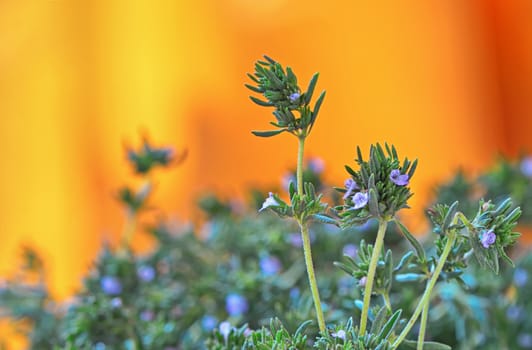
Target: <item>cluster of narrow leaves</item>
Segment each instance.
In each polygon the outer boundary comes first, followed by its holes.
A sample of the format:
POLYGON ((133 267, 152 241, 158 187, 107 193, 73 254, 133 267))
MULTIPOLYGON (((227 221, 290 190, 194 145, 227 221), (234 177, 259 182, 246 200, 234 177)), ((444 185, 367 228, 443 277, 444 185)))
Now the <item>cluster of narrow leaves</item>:
POLYGON ((363 224, 371 218, 392 219, 397 211, 403 208, 408 208, 407 201, 413 195, 408 185, 409 180, 413 177, 417 166, 417 160, 411 161, 406 158, 401 162, 394 146, 385 145, 385 151, 379 143, 370 147, 369 160, 364 160, 361 150, 357 146, 357 157, 356 161, 359 166, 359 170, 354 170, 346 165, 346 170, 351 176, 346 183, 345 188, 336 188, 344 194, 345 204, 334 209, 339 213, 341 226, 345 227, 363 224), (403 182, 393 181, 394 173, 402 177, 403 182), (359 193, 362 200, 358 201, 356 197, 359 193))
POLYGON ((288 132, 300 137, 305 137, 310 133, 318 115, 321 105, 325 96, 325 91, 322 92, 317 99, 313 108, 309 107, 318 78, 318 73, 313 75, 307 89, 304 93, 299 86, 296 76, 290 67, 283 68, 280 63, 264 55, 265 61, 258 61, 255 65, 255 70, 254 74, 248 74, 249 78, 256 84, 254 85, 248 84, 244 85, 251 90, 262 95, 267 100, 262 100, 256 97, 250 96, 251 100, 258 105, 266 107, 274 107, 273 114, 275 118, 275 122, 269 123, 278 129, 270 131, 256 131, 252 132, 257 136, 266 137, 274 136, 284 132, 288 132))

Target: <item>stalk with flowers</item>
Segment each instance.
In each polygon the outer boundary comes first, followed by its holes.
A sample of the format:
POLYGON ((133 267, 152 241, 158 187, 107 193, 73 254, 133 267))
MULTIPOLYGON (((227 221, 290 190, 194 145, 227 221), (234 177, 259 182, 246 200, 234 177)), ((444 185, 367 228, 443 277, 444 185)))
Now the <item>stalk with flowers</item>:
POLYGON ((302 92, 295 75, 290 67, 283 68, 278 62, 266 56, 264 60, 258 61, 255 66, 255 73, 248 75, 255 84, 245 86, 263 96, 265 100, 251 96, 251 100, 261 106, 272 108, 275 121, 270 123, 276 129, 269 131, 254 131, 255 136, 270 137, 287 132, 298 138, 297 170, 296 184, 289 184, 289 203, 284 202, 277 194, 270 193, 260 210, 270 209, 282 217, 293 217, 299 225, 303 242, 303 252, 320 335, 314 346, 321 348, 350 344, 349 349, 397 349, 400 345, 419 349, 450 349, 445 344, 424 341, 432 291, 437 282, 455 280, 465 285, 461 275, 471 256, 475 256, 481 265, 490 268, 497 273, 499 269, 499 257, 512 263, 504 249, 514 244, 520 234, 512 231, 521 213, 520 207, 514 208, 511 200, 507 199, 498 205, 481 200, 476 214, 471 220, 458 210, 458 202, 448 205, 437 205, 428 212, 438 238, 436 242, 437 251, 435 256, 428 257, 420 243, 397 218, 397 211, 408 207, 407 201, 412 195, 409 185, 417 166, 417 160, 411 161, 407 158, 401 161, 394 146, 377 144, 371 146, 368 161, 363 158, 361 150, 357 148, 358 171, 346 165, 349 177, 338 191, 343 193, 343 204, 330 208, 321 201, 322 195, 316 193, 312 185, 303 181, 302 174, 305 142, 316 121, 325 93, 321 93, 312 108, 311 101, 319 74, 313 76, 306 91, 302 92), (308 233, 310 221, 315 220, 346 228, 365 224, 370 219, 378 221, 377 235, 373 245, 362 242, 358 260, 345 255, 345 262, 334 262, 337 266, 359 280, 359 284, 363 289, 363 301, 355 301, 362 311, 358 326, 350 320, 344 327, 327 325, 323 313, 312 257, 311 246, 308 233), (389 295, 392 284, 396 283, 425 282, 425 289, 415 309, 408 320, 401 320, 402 310, 394 311, 389 295), (384 251, 384 240, 388 223, 395 223, 413 248, 395 264, 390 250, 384 251), (421 315, 421 322, 417 341, 406 339, 421 315), (378 306, 372 298, 376 294, 382 296, 382 306, 378 306))

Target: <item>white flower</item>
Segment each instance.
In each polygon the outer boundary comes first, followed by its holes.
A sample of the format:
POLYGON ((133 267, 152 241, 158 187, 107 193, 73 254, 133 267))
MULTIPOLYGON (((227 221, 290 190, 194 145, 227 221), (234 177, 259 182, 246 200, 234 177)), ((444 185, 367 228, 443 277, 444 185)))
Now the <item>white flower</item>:
POLYGON ((272 191, 271 193, 270 191, 269 196, 264 202, 261 209, 260 208, 259 212, 264 210, 272 206, 279 206, 279 204, 275 198, 274 197, 272 191))
POLYGON ((230 322, 226 321, 223 321, 219 326, 219 330, 220 334, 222 334, 225 340, 226 338, 226 341, 233 327, 231 326, 230 322))

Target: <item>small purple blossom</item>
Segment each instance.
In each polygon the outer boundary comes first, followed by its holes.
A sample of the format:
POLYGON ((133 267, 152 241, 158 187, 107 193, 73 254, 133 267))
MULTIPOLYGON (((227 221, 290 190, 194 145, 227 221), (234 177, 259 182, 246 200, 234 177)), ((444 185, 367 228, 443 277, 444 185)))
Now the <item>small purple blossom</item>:
POLYGON ((338 338, 344 340, 346 339, 346 333, 344 330, 340 330, 336 332, 331 333, 334 338, 338 338))
POLYGON ((259 212, 264 210, 271 206, 279 206, 279 204, 275 198, 274 197, 272 192, 270 192, 268 197, 264 202, 261 209, 260 208, 259 212))
POLYGON ((153 320, 155 316, 154 312, 150 310, 145 310, 140 313, 140 318, 142 321, 149 322, 153 320))
POLYGON ((144 282, 151 282, 155 277, 155 270, 152 266, 146 265, 142 265, 144 266, 139 267, 137 271, 137 274, 140 280, 144 282))
POLYGON ((532 178, 532 157, 526 157, 521 161, 520 168, 521 172, 527 177, 532 178))
POLYGON ((119 308, 123 305, 122 300, 121 298, 117 297, 116 297, 111 300, 111 307, 114 308, 119 308))
POLYGON ((391 181, 395 184, 399 186, 405 186, 409 184, 409 178, 408 174, 401 174, 400 170, 399 169, 395 169, 391 171, 390 176, 389 176, 391 181))
POLYGON ((528 348, 526 349, 532 348, 532 334, 526 333, 522 333, 518 335, 517 340, 518 345, 523 348, 528 348))
POLYGON ((281 262, 280 261, 277 257, 273 256, 267 256, 262 258, 261 258, 259 263, 261 271, 262 271, 263 275, 268 277, 271 276, 275 275, 281 270, 282 266, 281 262))
POLYGON ((354 190, 360 189, 359 188, 359 187, 355 181, 351 178, 347 178, 349 179, 345 180, 344 185, 347 191, 345 193, 343 197, 344 200, 351 196, 354 190))
POLYGON ((248 311, 249 306, 247 300, 243 295, 232 293, 226 296, 226 310, 230 316, 240 316, 248 311))
POLYGON ((309 159, 308 164, 309 169, 315 173, 317 174, 321 174, 324 170, 325 168, 325 164, 323 160, 323 159, 316 157, 309 159))
POLYGON ((104 293, 108 295, 117 295, 121 293, 122 291, 122 285, 120 281, 117 277, 111 276, 104 276, 101 280, 100 282, 101 288, 104 293))
POLYGON ((216 326, 218 322, 217 318, 211 315, 206 315, 202 318, 201 323, 202 327, 205 331, 209 332, 213 330, 216 326))
POLYGON ((494 232, 492 231, 486 231, 488 232, 484 232, 481 236, 480 241, 483 247, 487 249, 488 248, 495 243, 496 239, 496 236, 494 232))
POLYGON ((295 93, 292 93, 289 97, 290 102, 294 103, 299 99, 301 95, 297 92, 293 92, 295 93))
POLYGON ((228 337, 233 328, 231 324, 227 321, 223 321, 219 326, 219 331, 220 333, 224 338, 226 341, 228 337))
POLYGON ((346 244, 343 248, 343 255, 346 255, 353 258, 356 257, 358 250, 357 246, 353 244, 346 244))
POLYGON ((368 277, 364 276, 363 277, 359 279, 358 284, 359 287, 364 287, 366 286, 367 278, 368 277))
POLYGON ((367 205, 369 198, 369 194, 366 192, 357 192, 353 197, 354 206, 353 209, 359 209, 364 207, 367 205))
POLYGON ((523 316, 524 312, 523 308, 515 305, 512 305, 507 308, 506 313, 507 318, 512 321, 517 321, 523 316))
POLYGON ((299 298, 301 293, 300 292, 299 288, 295 287, 294 287, 290 289, 289 294, 290 299, 295 300, 299 298))
POLYGON ((521 287, 525 286, 528 281, 528 273, 525 269, 521 268, 517 268, 516 270, 515 268, 513 279, 514 282, 517 287, 521 287))
POLYGON ((290 244, 294 247, 299 248, 303 246, 303 243, 302 238, 300 233, 292 233, 288 235, 288 240, 290 244))

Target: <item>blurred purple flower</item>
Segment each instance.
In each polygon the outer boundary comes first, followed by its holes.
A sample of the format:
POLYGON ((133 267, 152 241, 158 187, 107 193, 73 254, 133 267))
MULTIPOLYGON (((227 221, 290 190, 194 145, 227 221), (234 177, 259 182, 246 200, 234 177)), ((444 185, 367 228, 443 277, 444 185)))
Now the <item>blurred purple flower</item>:
POLYGON ((355 190, 359 189, 359 187, 355 181, 351 178, 349 178, 345 180, 344 185, 347 191, 345 193, 343 197, 344 200, 348 198, 353 192, 355 190))
POLYGON ((359 279, 358 284, 359 287, 365 287, 367 279, 366 275, 365 277, 364 275, 363 277, 359 279))
POLYGON ((290 299, 294 300, 299 298, 300 296, 300 292, 299 288, 295 287, 294 287, 290 289, 289 294, 290 299))
POLYGON ((111 300, 111 304, 112 308, 120 308, 123 304, 121 298, 117 297, 116 297, 111 300))
POLYGON ((364 207, 367 205, 369 198, 369 194, 366 192, 357 192, 353 197, 354 206, 353 209, 359 209, 364 207))
POLYGON ((409 178, 408 174, 401 174, 399 169, 395 169, 391 171, 390 176, 390 180, 394 183, 399 186, 404 186, 409 184, 409 178))
POLYGON ((520 347, 525 348, 532 348, 532 334, 526 333, 522 333, 518 335, 517 342, 520 347))
POLYGON ((140 318, 142 321, 149 322, 153 320, 155 316, 154 312, 150 310, 145 310, 140 313, 140 318))
POLYGON ((346 244, 343 248, 343 255, 346 255, 353 258, 356 257, 358 249, 356 245, 352 244, 346 244))
POLYGON ((245 297, 239 294, 233 293, 226 296, 226 310, 230 316, 239 316, 247 312, 249 307, 247 301, 245 297))
POLYGON ((218 322, 217 318, 211 315, 206 315, 202 318, 201 323, 202 327, 205 331, 209 332, 213 330, 216 326, 218 322))
POLYGON ((151 282, 155 277, 155 270, 152 266, 146 265, 142 265, 144 266, 139 267, 137 271, 137 274, 140 280, 144 282, 151 282))
POLYGON ((530 156, 525 158, 521 161, 520 168, 521 172, 527 177, 532 178, 532 157, 531 158, 530 156))
POLYGON ((480 241, 483 247, 487 249, 488 248, 495 243, 496 239, 496 236, 494 232, 492 231, 486 231, 488 232, 484 232, 481 236, 480 241))
POLYGON ((300 233, 292 233, 288 235, 288 240, 293 247, 295 247, 299 248, 303 246, 303 242, 300 233))
POLYGON ((282 266, 281 262, 280 261, 277 257, 273 256, 267 256, 262 258, 261 258, 259 263, 261 271, 262 271, 263 275, 268 277, 271 276, 275 275, 281 270, 282 266))
POLYGON ((525 269, 521 268, 517 268, 516 270, 515 268, 513 279, 514 282, 517 287, 522 287, 526 285, 528 281, 528 273, 525 269))
POLYGON ((523 316, 524 312, 523 308, 515 305, 512 305, 507 308, 506 313, 507 318, 512 321, 517 321, 523 316))
POLYGON ((117 277, 111 276, 104 276, 101 280, 100 282, 101 288, 104 293, 108 295, 117 295, 121 293, 122 291, 122 285, 117 277))
POLYGON ((309 169, 313 172, 317 174, 321 174, 324 170, 325 168, 325 164, 323 160, 323 159, 316 157, 309 159, 308 164, 309 169))

